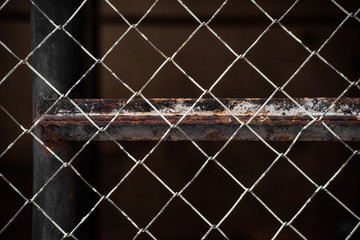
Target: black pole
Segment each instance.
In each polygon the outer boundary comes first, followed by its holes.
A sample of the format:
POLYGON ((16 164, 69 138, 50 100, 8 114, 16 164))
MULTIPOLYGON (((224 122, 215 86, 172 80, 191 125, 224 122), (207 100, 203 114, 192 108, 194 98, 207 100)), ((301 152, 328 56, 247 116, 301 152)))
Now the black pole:
MULTIPOLYGON (((66 93, 69 89, 79 77, 81 73, 82 62, 81 51, 77 45, 59 28, 39 49, 37 49, 31 59, 31 65, 49 82, 61 93, 66 93)), ((76 191, 74 174, 69 168, 65 168, 54 177, 35 200, 35 201, 58 226, 66 232, 70 232, 75 227, 75 199, 76 191)), ((47 181, 60 167, 61 163, 49 152, 38 141, 34 140, 33 147, 33 191, 35 195, 47 181)), ((34 0, 35 4, 57 25, 63 25, 66 21, 74 12, 78 6, 79 2, 71 0, 34 0)), ((34 206, 33 211, 33 232, 32 236, 33 240, 48 240, 61 239, 63 234, 38 208, 34 206)), ((31 39, 32 49, 35 49, 51 31, 55 28, 49 21, 35 6, 31 4, 31 39)), ((33 72, 33 84, 32 88, 33 100, 33 115, 34 121, 41 116, 36 107, 45 99, 56 99, 60 96, 48 86, 42 78, 33 72)), ((67 162, 75 153, 71 142, 57 140, 43 142, 56 153, 61 158, 67 162)), ((79 33, 80 27, 74 19, 66 29, 73 33, 79 33)), ((41 128, 37 127, 33 132, 41 139, 43 139, 43 134, 41 128)))

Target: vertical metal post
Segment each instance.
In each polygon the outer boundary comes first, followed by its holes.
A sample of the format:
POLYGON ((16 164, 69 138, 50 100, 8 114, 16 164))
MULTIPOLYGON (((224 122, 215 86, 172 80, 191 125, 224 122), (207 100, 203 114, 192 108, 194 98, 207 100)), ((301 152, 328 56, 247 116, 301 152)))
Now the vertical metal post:
MULTIPOLYGON (((82 58, 81 53, 79 48, 62 30, 58 30, 55 34, 50 37, 40 48, 36 50, 31 60, 32 66, 58 90, 62 93, 66 92, 80 75, 82 58)), ((58 226, 68 233, 73 229, 75 222, 75 179, 74 174, 70 169, 66 168, 59 172, 54 178, 43 190, 35 200, 35 201, 58 226)), ((37 193, 46 182, 62 164, 38 142, 34 139, 33 148, 33 193, 37 193)), ((72 15, 78 6, 78 1, 68 0, 34 0, 35 4, 53 21, 58 25, 64 24, 68 18, 72 15)), ((33 208, 33 240, 49 240, 60 239, 63 235, 51 221, 36 207, 33 208)), ((41 41, 55 28, 49 21, 35 6, 31 5, 31 39, 32 49, 36 48, 41 41)), ((33 116, 34 120, 38 119, 40 114, 37 111, 37 107, 40 102, 45 99, 56 99, 59 97, 37 74, 33 73, 33 84, 32 88, 33 100, 33 116)), ((65 161, 70 159, 74 154, 73 144, 70 142, 56 140, 44 142, 65 161)), ((80 28, 79 24, 74 20, 67 28, 70 32, 78 33, 80 28)), ((37 136, 42 139, 43 133, 41 127, 37 127, 34 131, 37 136)))

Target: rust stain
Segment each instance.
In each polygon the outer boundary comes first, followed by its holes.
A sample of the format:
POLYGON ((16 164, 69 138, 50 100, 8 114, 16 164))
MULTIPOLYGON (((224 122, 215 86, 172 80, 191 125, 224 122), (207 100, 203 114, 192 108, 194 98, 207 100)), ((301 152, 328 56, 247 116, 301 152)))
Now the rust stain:
MULTIPOLYGON (((204 131, 196 136, 200 139, 212 141, 226 139, 225 131, 235 128, 241 124, 231 115, 233 114, 242 122, 248 122, 264 103, 266 99, 253 98, 255 99, 221 99, 222 103, 232 112, 230 113, 214 99, 203 99, 196 104, 194 108, 189 112, 190 107, 195 103, 196 99, 150 99, 150 101, 171 124, 175 124, 187 113, 188 113, 178 126, 188 126, 193 127, 194 131, 204 131), (198 130, 200 126, 204 130, 198 130)), ((148 104, 143 100, 136 99, 128 104, 113 121, 114 116, 125 104, 127 100, 105 99, 79 99, 74 101, 98 126, 103 127, 113 120, 110 128, 117 129, 127 129, 125 133, 117 133, 117 138, 136 139, 157 139, 159 134, 153 129, 169 127, 168 123, 148 104), (150 133, 139 132, 135 129, 143 129, 150 133), (149 134, 145 138, 144 134, 149 134)), ((291 140, 292 136, 287 133, 288 129, 300 129, 313 119, 289 99, 280 99, 274 98, 252 119, 249 125, 266 129, 264 137, 268 139, 275 139, 285 141, 291 140)), ((46 133, 47 138, 56 140, 64 138, 69 139, 86 139, 85 136, 90 135, 97 130, 83 114, 67 100, 61 100, 49 111, 40 124, 46 133)), ((330 126, 339 126, 340 132, 348 127, 360 126, 360 98, 345 98, 340 100, 327 113, 321 120, 330 126)), ((321 116, 324 111, 328 109, 335 100, 330 98, 294 99, 307 111, 315 116, 321 116)), ((45 112, 54 102, 49 100, 39 103, 39 112, 45 112)), ((312 126, 320 126, 321 122, 315 121, 312 126)), ((168 138, 181 139, 181 136, 171 136, 168 138)), ((344 132, 345 137, 352 135, 344 132)), ((102 134, 99 139, 106 138, 102 134)))
POLYGON ((208 134, 204 137, 204 140, 209 141, 219 141, 224 139, 224 138, 221 133, 217 132, 212 132, 208 134))

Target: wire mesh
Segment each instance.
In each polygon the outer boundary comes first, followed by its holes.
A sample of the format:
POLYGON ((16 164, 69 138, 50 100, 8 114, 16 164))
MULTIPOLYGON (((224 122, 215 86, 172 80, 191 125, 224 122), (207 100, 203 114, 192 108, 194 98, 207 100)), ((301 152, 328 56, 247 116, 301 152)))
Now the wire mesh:
MULTIPOLYGON (((48 110, 49 111, 62 99, 67 99, 81 112, 96 130, 91 138, 89 138, 69 161, 63 159, 33 131, 45 117, 46 112, 28 127, 24 126, 6 107, 0 105, 1 111, 15 123, 20 132, 16 137, 0 154, 0 160, 26 135, 30 135, 34 141, 40 144, 59 162, 60 166, 39 190, 28 197, 0 170, 0 176, 11 189, 23 199, 23 204, 17 209, 15 214, 0 229, 0 236, 7 230, 25 208, 30 205, 38 209, 62 234, 62 239, 68 238, 77 239, 76 232, 89 218, 102 202, 107 202, 131 224, 136 230, 133 240, 144 234, 153 239, 159 239, 151 230, 152 225, 158 220, 175 200, 180 200, 200 218, 206 224, 207 228, 200 239, 206 239, 213 232, 217 232, 225 239, 232 239, 231 234, 223 229, 222 225, 245 198, 250 195, 277 221, 280 226, 273 235, 271 239, 276 239, 286 229, 290 229, 299 237, 303 239, 311 238, 294 225, 295 220, 302 214, 309 204, 321 192, 326 194, 342 208, 352 216, 353 220, 357 222, 347 234, 345 239, 351 239, 360 226, 360 217, 358 213, 344 202, 328 188, 332 183, 352 161, 356 161, 356 156, 360 154, 359 150, 342 140, 328 125, 322 118, 352 89, 359 88, 359 79, 354 80, 341 71, 323 56, 322 50, 350 19, 360 24, 359 12, 360 8, 353 12, 348 11, 341 3, 333 0, 329 2, 339 10, 338 15, 343 19, 317 49, 313 49, 305 44, 302 39, 290 30, 283 21, 287 15, 296 9, 301 0, 294 1, 280 17, 275 18, 267 10, 260 1, 248 0, 267 20, 267 26, 245 51, 239 52, 212 27, 212 23, 230 1, 226 0, 221 2, 207 21, 203 21, 201 16, 197 15, 188 4, 181 0, 177 0, 177 4, 187 12, 197 25, 181 46, 169 55, 164 52, 141 29, 142 24, 148 16, 162 0, 155 0, 143 15, 133 24, 111 0, 104 0, 105 4, 113 10, 127 25, 126 30, 112 45, 102 57, 98 58, 71 33, 67 28, 86 5, 90 4, 88 0, 83 0, 67 21, 59 25, 55 23, 35 1, 30 0, 30 4, 46 18, 52 26, 52 31, 32 50, 25 57, 21 57, 16 54, 16 49, 12 49, 5 42, 0 41, 1 47, 14 58, 17 63, 0 79, 0 89, 21 66, 25 66, 34 74, 41 78, 45 84, 57 94, 57 99, 48 110), (99 198, 96 202, 71 231, 64 230, 37 202, 38 197, 46 187, 63 169, 71 169, 87 186, 99 198), (32 66, 30 59, 38 49, 59 31, 65 33, 92 61, 89 68, 72 86, 67 92, 60 92, 51 82, 32 66), (301 135, 305 131, 313 124, 320 122, 342 145, 346 147, 350 155, 330 178, 324 184, 320 184, 316 181, 303 169, 291 159, 289 154, 301 135), (159 141, 141 158, 135 157, 123 145, 107 133, 108 128, 135 98, 141 98, 168 124, 168 128, 159 141), (125 104, 108 123, 105 127, 98 126, 88 114, 70 97, 75 88, 80 85, 92 70, 99 66, 113 76, 123 86, 129 91, 130 95, 125 104), (319 116, 314 116, 305 109, 287 92, 286 88, 305 66, 315 57, 325 64, 347 84, 346 88, 340 93, 330 107, 319 116), (252 69, 269 85, 273 88, 272 93, 254 115, 246 121, 240 120, 222 101, 213 91, 239 60, 245 63, 252 69), (131 167, 116 185, 104 193, 88 181, 84 175, 80 173, 74 163, 77 158, 94 140, 99 133, 105 133, 120 150, 133 162, 131 167), (169 133, 175 129, 181 132, 195 148, 206 159, 187 183, 178 191, 173 189, 148 163, 149 158, 166 139, 169 133), (197 142, 190 138, 181 126, 182 122, 199 102, 206 96, 213 98, 238 122, 238 128, 216 153, 210 154, 197 142), (275 96, 279 93, 283 94, 306 113, 312 119, 297 135, 285 150, 279 150, 270 142, 261 137, 251 126, 252 121, 275 96), (285 161, 315 189, 292 217, 285 219, 278 215, 264 199, 255 192, 258 185, 263 182, 279 161, 285 161), (270 77, 248 56, 270 30, 278 26, 282 31, 307 52, 307 56, 304 60, 284 83, 279 85, 270 77), (147 224, 143 225, 137 223, 135 219, 113 200, 113 195, 139 167, 145 169, 171 195, 166 202, 147 224), (127 35, 131 31, 136 31, 156 53, 162 57, 162 62, 152 74, 139 89, 132 88, 130 83, 118 76, 106 62, 108 56, 127 35), (174 125, 151 102, 144 92, 146 88, 150 85, 167 64, 171 64, 191 83, 201 92, 192 106, 181 117, 174 125), (216 38, 233 57, 232 61, 209 87, 204 86, 187 72, 176 58, 197 34, 201 30, 205 30, 216 38), (210 163, 215 163, 217 169, 229 177, 241 191, 236 200, 219 221, 212 221, 184 194, 202 174, 208 167, 210 163), (276 156, 253 184, 248 185, 239 180, 233 173, 233 169, 226 167, 218 158, 243 128, 250 130, 266 148, 270 150, 276 156)), ((0 5, 0 14, 12 1, 7 0, 0 5)))

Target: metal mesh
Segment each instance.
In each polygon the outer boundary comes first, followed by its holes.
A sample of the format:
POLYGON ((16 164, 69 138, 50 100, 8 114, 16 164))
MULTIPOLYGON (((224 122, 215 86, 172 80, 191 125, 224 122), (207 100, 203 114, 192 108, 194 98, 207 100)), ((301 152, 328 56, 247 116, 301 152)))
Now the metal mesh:
MULTIPOLYGON (((179 199, 189 207, 207 226, 207 231, 203 234, 202 239, 206 239, 212 231, 217 231, 225 239, 230 239, 231 234, 222 229, 222 225, 246 196, 250 195, 263 206, 280 225, 272 239, 276 239, 283 230, 289 228, 304 240, 312 237, 307 236, 294 226, 294 222, 303 212, 314 198, 321 192, 325 193, 334 200, 342 208, 351 215, 357 223, 347 235, 346 239, 350 239, 360 227, 360 216, 343 202, 337 195, 328 190, 331 184, 360 152, 341 139, 322 119, 333 106, 352 89, 360 87, 359 80, 353 81, 322 55, 322 50, 344 25, 350 19, 356 20, 360 24, 359 9, 355 12, 350 12, 337 1, 329 1, 339 10, 339 14, 343 19, 318 49, 312 49, 304 44, 301 38, 289 30, 283 22, 284 18, 297 7, 300 0, 295 1, 277 20, 259 2, 254 0, 250 1, 268 20, 268 26, 244 52, 238 52, 210 26, 213 21, 228 3, 229 1, 222 2, 210 18, 205 23, 197 16, 185 2, 177 0, 178 4, 197 22, 197 27, 188 37, 178 49, 170 55, 165 54, 139 27, 161 0, 156 0, 136 23, 132 24, 122 13, 121 9, 117 9, 111 1, 104 0, 109 7, 127 24, 127 29, 107 51, 102 57, 98 58, 67 30, 68 26, 81 10, 90 1, 84 0, 68 20, 61 25, 57 25, 35 2, 30 0, 30 4, 45 16, 54 28, 43 41, 23 58, 19 57, 5 42, 0 41, 0 46, 16 59, 17 63, 0 81, 0 89, 18 68, 25 65, 34 74, 41 78, 57 95, 57 99, 48 111, 52 108, 62 99, 67 99, 79 110, 96 129, 95 134, 85 142, 75 155, 68 162, 61 158, 53 151, 51 146, 47 146, 33 131, 43 119, 46 113, 30 126, 26 127, 17 120, 4 106, 0 105, 2 113, 7 115, 16 125, 21 132, 0 154, 0 159, 22 139, 25 135, 29 135, 58 160, 61 165, 57 171, 49 178, 41 189, 28 198, 7 177, 0 168, 0 176, 23 200, 23 204, 6 224, 0 227, 0 236, 9 228, 26 206, 33 205, 63 234, 63 239, 69 237, 77 240, 76 232, 87 220, 102 202, 107 202, 129 222, 137 231, 133 238, 145 234, 154 239, 159 239, 150 229, 153 224, 167 209, 175 199, 179 199), (132 167, 109 192, 102 193, 87 180, 78 170, 73 163, 77 158, 89 145, 99 133, 107 134, 107 130, 117 117, 122 114, 127 105, 137 97, 142 98, 168 125, 168 129, 161 138, 144 157, 139 159, 135 157, 119 142, 113 139, 113 143, 133 161, 132 167), (70 168, 99 198, 95 205, 82 218, 71 231, 66 231, 43 210, 37 203, 37 198, 46 187, 57 175, 64 168, 70 168), (30 60, 34 53, 50 38, 58 31, 62 31, 92 59, 92 64, 88 69, 67 92, 61 92, 54 86, 33 67, 30 60), (323 186, 314 180, 290 158, 289 154, 303 132, 318 121, 349 150, 350 155, 323 186), (100 66, 117 79, 118 83, 124 86, 131 94, 126 103, 105 127, 98 126, 73 100, 70 96, 73 91, 96 66, 100 66), (313 116, 308 112, 287 92, 286 88, 297 75, 308 63, 313 58, 319 59, 330 68, 347 83, 346 87, 327 110, 320 116, 313 116), (264 85, 268 84, 273 87, 273 91, 266 101, 248 121, 241 121, 221 100, 213 91, 232 68, 238 61, 243 61, 254 70, 265 80, 264 85), (158 173, 149 167, 147 160, 166 138, 170 131, 175 129, 179 130, 206 159, 191 179, 179 192, 173 189, 160 177, 158 173), (316 189, 289 220, 282 218, 253 190, 259 185, 278 162, 285 160, 316 189), (269 77, 252 61, 247 56, 253 49, 274 26, 278 27, 306 50, 308 55, 305 60, 282 85, 278 85, 269 77), (238 121, 238 128, 215 154, 209 154, 181 128, 181 123, 204 96, 210 96, 218 102, 232 117, 238 121), (263 109, 272 98, 279 93, 283 94, 306 113, 312 119, 297 135, 285 151, 278 150, 272 143, 265 140, 251 127, 250 123, 263 109), (134 89, 124 80, 119 77, 104 61, 107 57, 131 30, 135 30, 163 59, 162 63, 140 89, 134 89), (203 86, 183 68, 177 60, 177 56, 189 42, 199 31, 204 29, 213 35, 235 57, 231 63, 208 89, 203 86), (128 178, 137 168, 143 168, 170 193, 171 197, 167 201, 146 225, 139 225, 129 214, 113 201, 113 194, 128 178), (167 63, 171 64, 195 86, 202 92, 193 105, 180 119, 176 124, 172 124, 152 103, 143 93, 167 63), (234 203, 218 222, 210 221, 184 194, 208 166, 210 162, 215 163, 218 169, 228 175, 242 192, 234 203), (276 156, 256 181, 251 185, 244 184, 233 174, 233 170, 226 167, 218 160, 218 156, 227 148, 234 138, 244 128, 250 130, 264 146, 273 152, 276 156)), ((0 5, 0 12, 7 7, 11 0, 7 0, 0 5)))

